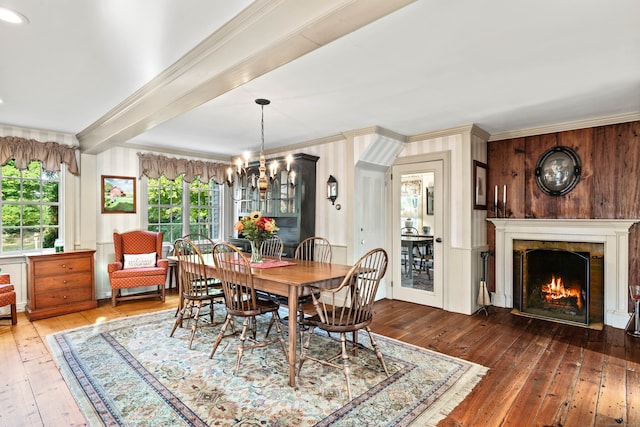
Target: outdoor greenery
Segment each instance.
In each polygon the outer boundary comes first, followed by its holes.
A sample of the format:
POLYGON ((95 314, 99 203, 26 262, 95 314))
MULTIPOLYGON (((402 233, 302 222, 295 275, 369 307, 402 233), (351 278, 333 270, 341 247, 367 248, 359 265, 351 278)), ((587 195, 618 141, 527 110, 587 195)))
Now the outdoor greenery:
POLYGON ((15 161, 11 160, 2 167, 0 174, 1 199, 0 204, 2 208, 2 241, 1 252, 6 252, 54 247, 54 242, 59 233, 59 173, 42 171, 40 162, 35 161, 31 162, 26 170, 19 170, 15 168, 15 161))

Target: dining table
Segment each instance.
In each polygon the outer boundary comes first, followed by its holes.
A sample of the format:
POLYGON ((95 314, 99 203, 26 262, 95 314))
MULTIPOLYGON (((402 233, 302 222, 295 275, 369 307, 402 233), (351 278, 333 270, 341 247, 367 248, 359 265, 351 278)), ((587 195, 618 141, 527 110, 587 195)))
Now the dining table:
MULTIPOLYGON (((294 388, 296 381, 297 329, 298 297, 310 294, 306 286, 330 289, 339 286, 352 267, 348 265, 282 258, 278 259, 264 257, 262 263, 251 263, 255 289, 275 295, 287 297, 289 314, 288 319, 288 384, 294 388)), ((207 272, 212 277, 219 278, 212 255, 208 254, 203 254, 204 263, 206 264, 207 272)))

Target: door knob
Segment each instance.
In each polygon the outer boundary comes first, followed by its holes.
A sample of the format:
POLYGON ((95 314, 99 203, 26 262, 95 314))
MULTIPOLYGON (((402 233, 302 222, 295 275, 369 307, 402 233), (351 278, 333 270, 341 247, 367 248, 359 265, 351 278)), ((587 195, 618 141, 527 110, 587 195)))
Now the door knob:
POLYGON ((442 239, 439 237, 434 240, 438 243, 442 243, 442 239))

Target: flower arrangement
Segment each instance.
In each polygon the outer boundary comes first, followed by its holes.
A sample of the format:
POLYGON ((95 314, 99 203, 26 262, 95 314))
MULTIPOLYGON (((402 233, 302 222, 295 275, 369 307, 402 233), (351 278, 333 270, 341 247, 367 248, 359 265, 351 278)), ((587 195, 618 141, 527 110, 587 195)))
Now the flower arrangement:
POLYGON ((258 211, 254 211, 248 216, 243 217, 235 223, 234 228, 237 231, 242 233, 248 240, 259 243, 264 241, 272 237, 275 231, 279 230, 274 219, 262 215, 262 213, 258 211))

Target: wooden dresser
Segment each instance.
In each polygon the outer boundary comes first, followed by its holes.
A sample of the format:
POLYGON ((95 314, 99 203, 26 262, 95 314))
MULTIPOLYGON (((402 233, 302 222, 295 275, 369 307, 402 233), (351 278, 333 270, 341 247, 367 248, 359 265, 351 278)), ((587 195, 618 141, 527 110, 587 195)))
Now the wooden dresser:
POLYGON ((95 250, 75 250, 58 253, 52 253, 27 256, 28 277, 26 314, 30 321, 98 307, 95 297, 94 274, 94 256, 95 250))

